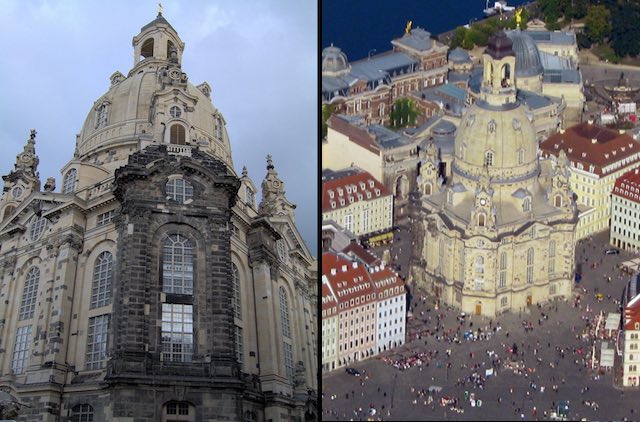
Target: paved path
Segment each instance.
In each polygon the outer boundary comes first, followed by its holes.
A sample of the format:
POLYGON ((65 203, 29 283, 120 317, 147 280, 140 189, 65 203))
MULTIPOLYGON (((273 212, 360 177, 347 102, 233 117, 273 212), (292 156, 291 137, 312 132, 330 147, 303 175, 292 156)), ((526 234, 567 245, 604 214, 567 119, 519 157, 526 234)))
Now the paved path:
MULTIPOLYGON (((619 310, 615 300, 620 298, 626 278, 619 279, 615 272, 616 264, 630 258, 629 254, 603 255, 609 237, 603 232, 591 241, 579 244, 576 248, 577 255, 583 264, 584 279, 573 292, 581 297, 581 304, 574 308, 574 300, 553 302, 539 307, 534 306, 522 313, 508 314, 500 318, 500 328, 489 340, 452 342, 444 341, 443 332, 450 330, 454 334, 458 328, 457 312, 441 307, 436 311, 434 298, 424 296, 418 291, 411 306, 416 319, 409 324, 410 334, 419 331, 426 333, 397 350, 352 366, 366 372, 363 377, 353 377, 340 369, 323 378, 323 420, 367 420, 367 410, 372 406, 376 409, 376 418, 387 420, 526 420, 545 419, 544 414, 559 400, 569 400, 571 419, 586 417, 590 420, 639 420, 640 416, 636 412, 640 391, 618 389, 613 386, 613 375, 610 371, 599 376, 585 367, 591 344, 590 339, 582 339, 581 335, 602 309, 606 312, 619 310), (396 359, 402 354, 408 356, 417 353, 426 353, 423 365, 400 370, 384 362, 383 357, 396 359), (495 352, 501 363, 496 365, 498 376, 491 377, 475 388, 468 378, 475 372, 483 376, 494 360, 486 352, 495 352), (437 403, 445 395, 456 399, 464 413, 457 413, 437 403), (503 363, 513 360, 535 371, 524 375, 505 368, 503 363), (465 398, 465 390, 483 401, 482 407, 472 407, 465 398), (429 404, 429 394, 421 392, 432 386, 442 386, 442 392, 432 394, 433 403, 429 404), (606 296, 602 303, 595 300, 595 288, 606 296), (517 357, 506 350, 515 343, 519 346, 517 357), (594 401, 600 406, 597 411, 582 402, 594 401), (532 330, 525 332, 522 321, 530 322, 532 330), (606 282, 605 275, 613 277, 610 283, 606 282), (598 268, 590 268, 595 261, 598 268), (553 385, 557 385, 557 392, 553 391, 553 385)), ((496 321, 474 316, 467 319, 461 331, 482 329, 482 333, 493 332, 496 321)))

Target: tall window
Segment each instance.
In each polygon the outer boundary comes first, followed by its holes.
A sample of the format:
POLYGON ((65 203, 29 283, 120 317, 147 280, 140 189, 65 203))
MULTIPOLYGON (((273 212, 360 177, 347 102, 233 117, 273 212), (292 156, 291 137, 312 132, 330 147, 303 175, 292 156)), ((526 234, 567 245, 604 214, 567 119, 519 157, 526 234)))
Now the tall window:
POLYGON ((236 357, 239 363, 243 363, 243 331, 241 327, 237 326, 235 326, 235 345, 236 357))
POLYGON ((108 108, 108 104, 104 103, 97 109, 96 122, 96 129, 106 126, 108 108))
POLYGON ((182 203, 189 199, 193 198, 193 186, 188 180, 180 178, 176 178, 168 181, 166 185, 166 193, 169 198, 178 202, 182 203))
POLYGON ((101 307, 110 304, 111 296, 111 290, 113 270, 113 258, 111 252, 105 251, 100 254, 96 259, 94 268, 92 292, 91 304, 91 308, 101 307))
POLYGON ((241 302, 240 281, 239 272, 237 266, 232 262, 232 279, 233 289, 232 304, 234 312, 234 317, 238 319, 242 319, 241 308, 241 302))
POLYGON ((254 207, 255 207, 255 195, 252 189, 248 186, 246 188, 246 202, 249 206, 254 207))
POLYGON ((507 256, 506 252, 501 252, 500 256, 499 269, 499 287, 502 288, 506 287, 506 276, 507 260, 507 256))
POLYGON ((362 209, 362 231, 366 233, 367 232, 369 231, 369 211, 368 209, 364 209, 363 211, 362 209))
POLYGON ((179 124, 175 124, 170 127, 170 144, 184 145, 186 144, 185 139, 186 139, 185 128, 179 124))
POLYGON ((39 217, 35 214, 31 220, 29 232, 29 236, 31 241, 35 241, 39 239, 43 232, 46 225, 46 219, 42 217, 39 217))
POLYGON ((14 206, 10 205, 5 208, 4 213, 2 220, 3 220, 10 216, 14 212, 15 208, 14 206))
POLYGON ((12 370, 14 374, 18 374, 23 373, 28 362, 31 341, 32 325, 19 327, 17 331, 12 362, 12 370))
POLYGON ((292 348, 291 344, 290 344, 286 342, 283 343, 284 347, 285 367, 286 374, 290 381, 294 380, 293 379, 293 355, 292 348))
POLYGON ((488 167, 493 165, 493 152, 489 151, 488 150, 485 154, 485 161, 484 165, 488 167))
POLYGON ((439 271, 442 275, 444 272, 444 267, 445 263, 444 258, 444 248, 445 250, 444 244, 444 240, 440 238, 439 243, 439 255, 438 259, 439 265, 439 271))
POLYGON ((479 213, 478 216, 478 226, 480 227, 484 227, 486 222, 486 217, 484 213, 479 213))
POLYGON ((459 255, 459 269, 458 267, 459 273, 459 281, 465 282, 464 281, 464 248, 463 246, 460 250, 459 255))
POLYGON ((36 299, 39 283, 40 271, 38 267, 32 267, 27 274, 25 281, 21 303, 19 311, 19 320, 21 320, 33 318, 35 311, 36 303, 36 299))
POLYGON ((193 295, 193 247, 190 240, 184 236, 179 234, 169 235, 164 241, 163 256, 163 292, 168 293, 184 294, 193 295))
POLYGON ((223 121, 221 117, 216 115, 215 120, 215 128, 216 138, 220 141, 224 140, 223 139, 223 121))
POLYGON ((524 149, 519 149, 517 153, 518 164, 523 164, 524 162, 524 149))
POLYGON ((80 404, 72 407, 71 422, 93 422, 94 413, 92 405, 86 404, 80 404))
POLYGON ((353 231, 353 216, 352 214, 348 214, 344 216, 343 221, 345 230, 352 231, 353 231))
POLYGON ((281 286, 279 290, 280 300, 281 323, 283 336, 286 337, 291 338, 290 326, 289 315, 289 308, 287 295, 285 289, 281 286))
POLYGON ((554 203, 555 207, 562 207, 562 197, 560 195, 556 195, 554 199, 554 203))
POLYGON ((90 318, 89 323, 87 337, 86 368, 87 370, 105 368, 107 347, 108 329, 110 317, 108 314, 90 318))
POLYGON ((527 265, 526 269, 527 279, 527 283, 533 283, 533 272, 534 254, 534 250, 533 248, 529 248, 527 252, 527 265))
POLYGON ((74 192, 76 178, 77 176, 77 169, 73 168, 66 173, 66 174, 64 178, 63 185, 63 193, 66 194, 74 192))
POLYGON ((531 209, 531 202, 530 198, 525 198, 523 202, 523 209, 525 212, 529 212, 531 209))
POLYGON ((555 262, 556 248, 556 244, 555 240, 551 240, 549 244, 549 255, 548 272, 550 275, 555 273, 555 262))
POLYGON ((193 328, 193 309, 192 305, 175 304, 162 303, 162 334, 163 356, 163 361, 180 362, 191 362, 194 349, 193 328))
POLYGON ((476 274, 477 278, 482 279, 484 278, 484 259, 481 255, 476 258, 476 274))

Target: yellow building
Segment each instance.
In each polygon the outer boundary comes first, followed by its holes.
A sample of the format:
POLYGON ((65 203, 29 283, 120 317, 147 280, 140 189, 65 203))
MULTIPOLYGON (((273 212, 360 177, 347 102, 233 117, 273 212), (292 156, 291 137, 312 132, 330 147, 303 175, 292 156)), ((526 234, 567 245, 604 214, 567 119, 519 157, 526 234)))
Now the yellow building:
POLYGON ((322 221, 333 220, 357 236, 386 233, 391 230, 393 223, 393 197, 386 187, 377 180, 369 173, 356 168, 352 168, 337 172, 329 171, 323 171, 322 206, 322 221))
POLYGON ((566 130, 562 130, 541 143, 540 147, 543 157, 558 156, 560 151, 564 151, 570 161, 570 188, 577 197, 576 201, 580 206, 580 216, 576 236, 576 240, 584 238, 594 233, 608 229, 610 225, 611 203, 611 193, 616 179, 631 170, 640 166, 640 145, 629 135, 587 122, 572 127, 566 130))
POLYGON ((325 373, 335 369, 338 365, 338 322, 339 318, 338 313, 338 303, 336 295, 326 275, 322 275, 322 372, 325 373))

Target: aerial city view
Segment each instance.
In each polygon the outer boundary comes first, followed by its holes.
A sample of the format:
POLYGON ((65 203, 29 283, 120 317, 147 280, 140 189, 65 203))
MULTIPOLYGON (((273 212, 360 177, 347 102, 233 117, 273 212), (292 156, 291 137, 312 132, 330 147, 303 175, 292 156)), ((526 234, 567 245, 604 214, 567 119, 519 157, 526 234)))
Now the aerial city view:
POLYGON ((363 2, 323 2, 322 19, 322 419, 332 420, 640 420, 640 338, 640 130, 636 109, 640 96, 640 2, 581 0, 496 1, 462 0, 456 8, 446 3, 408 1, 388 8, 363 2), (357 27, 350 23, 356 13, 362 21, 357 27))

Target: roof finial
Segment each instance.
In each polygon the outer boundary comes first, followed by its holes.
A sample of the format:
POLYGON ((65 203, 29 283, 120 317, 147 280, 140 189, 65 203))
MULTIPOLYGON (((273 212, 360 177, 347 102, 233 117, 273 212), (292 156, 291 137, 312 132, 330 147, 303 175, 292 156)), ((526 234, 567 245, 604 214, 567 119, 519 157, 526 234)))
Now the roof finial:
POLYGON ((247 167, 245 166, 243 166, 242 172, 242 176, 245 177, 247 177, 248 173, 247 167))
POLYGON ((162 4, 160 3, 158 3, 158 16, 162 16, 162 10, 163 12, 162 4))
POLYGON ((274 167, 272 163, 272 157, 269 153, 267 156, 267 169, 270 170, 274 169, 274 167))
POLYGON ((36 130, 35 129, 31 129, 30 138, 31 140, 35 140, 35 138, 37 134, 36 130))

